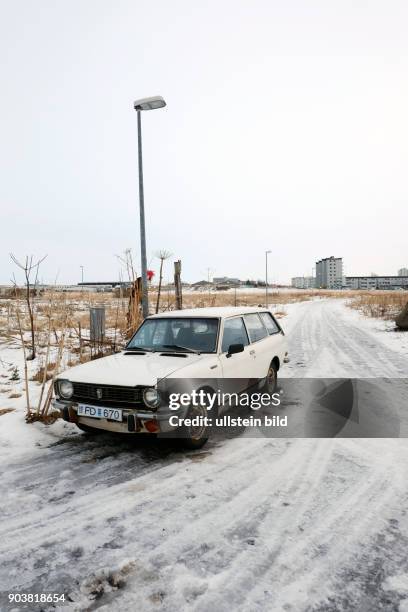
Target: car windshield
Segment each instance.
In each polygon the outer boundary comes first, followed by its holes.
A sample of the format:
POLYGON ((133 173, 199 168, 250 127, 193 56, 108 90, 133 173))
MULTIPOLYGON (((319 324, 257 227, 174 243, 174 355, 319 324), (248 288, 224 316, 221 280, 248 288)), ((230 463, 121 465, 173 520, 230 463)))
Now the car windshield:
POLYGON ((132 338, 126 348, 132 350, 168 351, 183 352, 197 352, 210 353, 215 352, 218 330, 218 319, 208 318, 194 318, 182 317, 178 318, 154 318, 146 320, 132 338))

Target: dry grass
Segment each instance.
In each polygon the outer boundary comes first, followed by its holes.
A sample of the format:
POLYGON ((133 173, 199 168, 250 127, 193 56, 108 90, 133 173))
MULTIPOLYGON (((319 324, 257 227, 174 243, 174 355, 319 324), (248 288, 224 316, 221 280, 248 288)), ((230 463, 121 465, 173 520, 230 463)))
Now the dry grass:
POLYGON ((0 416, 1 416, 8 413, 15 411, 15 409, 13 408, 1 408, 0 411, 0 416))
POLYGON ((354 296, 352 300, 348 304, 348 306, 359 311, 366 316, 391 320, 395 319, 408 302, 408 292, 404 291, 377 291, 373 292, 370 291, 366 292, 359 292, 359 294, 354 296))
POLYGON ((53 376, 53 371, 55 370, 56 364, 57 363, 49 362, 45 368, 45 365, 41 365, 35 373, 31 378, 32 381, 36 381, 37 382, 42 383, 44 379, 47 381, 51 379, 53 376))

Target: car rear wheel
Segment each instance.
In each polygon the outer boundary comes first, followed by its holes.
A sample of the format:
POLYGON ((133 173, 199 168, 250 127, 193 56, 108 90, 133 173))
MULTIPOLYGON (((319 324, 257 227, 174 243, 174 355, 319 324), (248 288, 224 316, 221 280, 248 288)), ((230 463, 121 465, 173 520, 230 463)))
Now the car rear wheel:
POLYGON ((264 386, 263 390, 267 393, 271 394, 275 392, 277 387, 278 374, 276 365, 274 361, 272 361, 268 369, 267 375, 265 379, 264 386))

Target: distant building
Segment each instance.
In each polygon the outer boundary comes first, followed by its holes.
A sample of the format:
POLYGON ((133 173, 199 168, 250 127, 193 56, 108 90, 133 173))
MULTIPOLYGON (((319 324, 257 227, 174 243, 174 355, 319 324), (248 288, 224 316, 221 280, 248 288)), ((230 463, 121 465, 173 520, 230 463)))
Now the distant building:
POLYGON ((370 276, 363 276, 345 277, 345 285, 347 289, 357 289, 368 290, 372 289, 385 290, 393 290, 404 289, 408 290, 408 275, 403 276, 378 276, 374 277, 370 276))
POLYGON ((235 285, 240 285, 241 281, 237 278, 223 277, 214 277, 212 282, 216 285, 221 285, 219 284, 232 286, 235 285))
POLYGON ((316 285, 316 279, 313 277, 306 277, 302 276, 304 277, 295 277, 291 279, 291 286, 298 289, 307 289, 314 288, 316 285))
POLYGON ((343 285, 343 265, 342 258, 336 258, 333 256, 316 261, 316 288, 333 289, 341 289, 343 285))
POLYGON ((201 280, 191 284, 191 288, 195 290, 197 289, 208 288, 213 287, 213 283, 209 282, 206 280, 201 280))
POLYGON ((113 288, 117 287, 122 286, 126 287, 131 285, 132 284, 128 281, 121 281, 117 280, 119 281, 106 281, 84 282, 79 282, 76 286, 83 287, 90 287, 95 288, 99 287, 106 288, 113 288))
POLYGON ((398 276, 408 276, 408 268, 405 267, 400 269, 398 271, 398 276))

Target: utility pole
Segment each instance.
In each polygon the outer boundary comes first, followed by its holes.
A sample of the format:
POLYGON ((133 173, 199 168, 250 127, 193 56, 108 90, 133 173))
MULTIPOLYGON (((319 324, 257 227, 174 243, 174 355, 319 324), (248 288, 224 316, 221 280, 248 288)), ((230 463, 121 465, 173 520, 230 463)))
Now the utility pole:
POLYGON ((210 277, 212 272, 211 268, 207 268, 207 274, 208 292, 208 298, 210 302, 210 277))
POLYGON ((269 250, 265 251, 265 292, 266 304, 266 308, 268 308, 268 254, 272 253, 270 252, 272 251, 269 250))
POLYGON ((138 159, 139 181, 139 196, 140 218, 140 234, 141 256, 142 297, 142 309, 143 317, 146 318, 149 314, 148 296, 147 275, 146 237, 145 224, 144 199, 143 171, 142 160, 142 144, 141 121, 141 112, 161 108, 167 105, 161 96, 155 96, 153 97, 141 99, 134 102, 134 108, 137 113, 138 141, 138 159))
POLYGON ((143 170, 142 159, 142 145, 141 122, 141 112, 139 109, 137 112, 138 140, 138 158, 139 180, 139 197, 140 219, 140 232, 141 254, 141 266, 142 288, 142 314, 145 319, 149 313, 148 296, 147 275, 146 237, 145 224, 144 197, 143 170))

